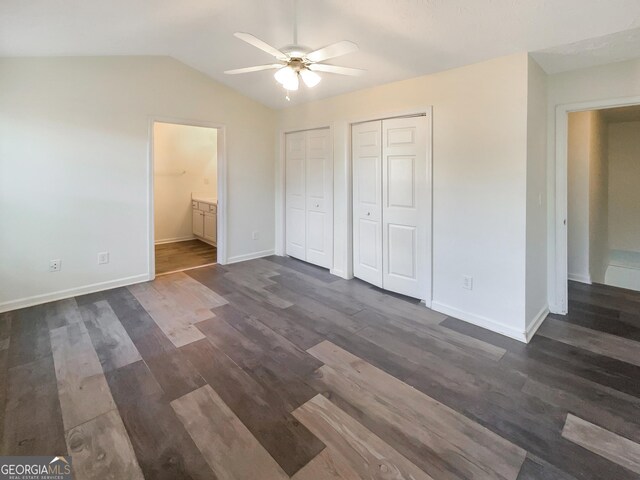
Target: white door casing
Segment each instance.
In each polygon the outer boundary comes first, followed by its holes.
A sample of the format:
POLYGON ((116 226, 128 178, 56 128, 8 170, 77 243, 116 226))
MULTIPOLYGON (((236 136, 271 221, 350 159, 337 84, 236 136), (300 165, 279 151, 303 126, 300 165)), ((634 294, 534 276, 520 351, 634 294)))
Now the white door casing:
POLYGON ((305 132, 306 156, 306 253, 305 261, 327 268, 331 268, 332 254, 332 189, 331 146, 329 129, 318 129, 305 132))
POLYGON ((379 287, 383 285, 382 250, 382 147, 381 141, 382 135, 382 121, 376 121, 352 125, 353 188, 353 258, 354 276, 379 287))
POLYGON ((306 172, 305 157, 306 153, 305 142, 306 132, 288 133, 285 138, 286 154, 285 174, 286 214, 286 254, 305 261, 306 255, 306 172))
POLYGON ((427 132, 428 122, 425 116, 382 120, 382 205, 382 239, 383 288, 392 291, 417 298, 424 298, 428 272, 427 271, 428 222, 430 222, 430 213, 427 208, 429 191, 427 183, 427 132))

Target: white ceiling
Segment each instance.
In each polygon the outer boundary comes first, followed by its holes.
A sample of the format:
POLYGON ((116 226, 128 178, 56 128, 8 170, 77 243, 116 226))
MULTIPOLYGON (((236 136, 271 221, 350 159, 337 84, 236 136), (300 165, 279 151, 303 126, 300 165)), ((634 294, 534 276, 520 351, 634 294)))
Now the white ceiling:
POLYGON ((284 99, 284 92, 268 71, 236 76, 224 75, 223 70, 272 62, 268 55, 233 37, 235 31, 249 32, 278 48, 292 42, 292 0, 1 0, 0 5, 0 56, 170 55, 250 97, 275 108, 464 65, 516 52, 541 51, 535 56, 547 71, 554 72, 640 56, 640 0, 299 0, 299 41, 314 49, 346 38, 360 45, 359 52, 327 62, 367 69, 367 74, 357 78, 322 74, 323 81, 312 90, 302 89, 293 95, 291 104, 284 99))

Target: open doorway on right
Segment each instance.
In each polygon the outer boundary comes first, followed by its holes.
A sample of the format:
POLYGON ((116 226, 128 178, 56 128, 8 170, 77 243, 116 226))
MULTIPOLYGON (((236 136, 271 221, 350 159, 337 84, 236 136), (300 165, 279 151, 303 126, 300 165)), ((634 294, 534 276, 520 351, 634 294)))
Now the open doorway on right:
POLYGON ((580 289, 579 284, 600 284, 640 291, 640 105, 569 113, 568 158, 568 270, 571 289, 580 289))

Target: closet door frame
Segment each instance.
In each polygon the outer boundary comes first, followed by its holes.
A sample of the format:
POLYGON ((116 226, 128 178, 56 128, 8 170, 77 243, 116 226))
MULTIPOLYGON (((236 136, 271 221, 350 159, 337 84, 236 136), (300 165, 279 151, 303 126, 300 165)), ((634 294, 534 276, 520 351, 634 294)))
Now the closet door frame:
POLYGON ((426 152, 426 180, 425 184, 428 191, 425 197, 426 204, 424 210, 430 217, 426 223, 426 233, 425 237, 427 240, 425 266, 426 278, 423 292, 419 298, 429 309, 432 303, 433 273, 433 106, 426 107, 386 113, 378 115, 352 119, 348 124, 348 166, 350 174, 348 181, 348 197, 351 203, 348 229, 350 236, 350 256, 349 263, 350 273, 349 277, 353 278, 353 264, 354 260, 353 249, 353 184, 354 180, 353 173, 352 139, 351 134, 353 125, 396 118, 418 116, 426 116, 427 141, 426 152))
MULTIPOLYGON (((335 223, 334 200, 335 184, 334 175, 335 170, 334 163, 334 130, 333 125, 321 125, 291 130, 281 130, 279 133, 281 149, 280 161, 281 169, 280 174, 282 198, 277 203, 280 207, 280 221, 276 220, 276 248, 275 253, 278 255, 288 256, 286 252, 287 238, 287 190, 286 173, 287 135, 317 130, 327 130, 329 138, 329 153, 330 155, 327 175, 330 180, 327 184, 329 191, 327 192, 325 210, 329 217, 327 224, 329 231, 326 236, 330 239, 328 247, 329 251, 328 255, 330 259, 329 271, 334 274, 334 221, 335 223)), ((305 158, 305 201, 306 199, 306 172, 308 160, 309 159, 305 158)), ((305 236, 306 234, 306 223, 305 225, 305 236)))

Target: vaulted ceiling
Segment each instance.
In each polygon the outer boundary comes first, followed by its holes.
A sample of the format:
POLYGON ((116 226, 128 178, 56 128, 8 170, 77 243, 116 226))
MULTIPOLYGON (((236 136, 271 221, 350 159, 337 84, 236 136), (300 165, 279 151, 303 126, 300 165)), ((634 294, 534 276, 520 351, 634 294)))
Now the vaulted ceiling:
POLYGON ((344 77, 324 73, 321 84, 311 90, 302 88, 287 102, 282 88, 273 79, 273 70, 234 76, 224 75, 224 70, 272 62, 271 57, 232 36, 235 31, 249 32, 279 48, 292 42, 293 16, 292 0, 112 0, 100 2, 91 0, 1 0, 0 5, 0 56, 169 55, 254 99, 276 108, 460 66, 516 52, 530 51, 549 73, 619 60, 640 57, 640 0, 299 0, 298 26, 299 42, 314 49, 344 39, 357 43, 361 51, 327 62, 368 70, 362 77, 344 77))

